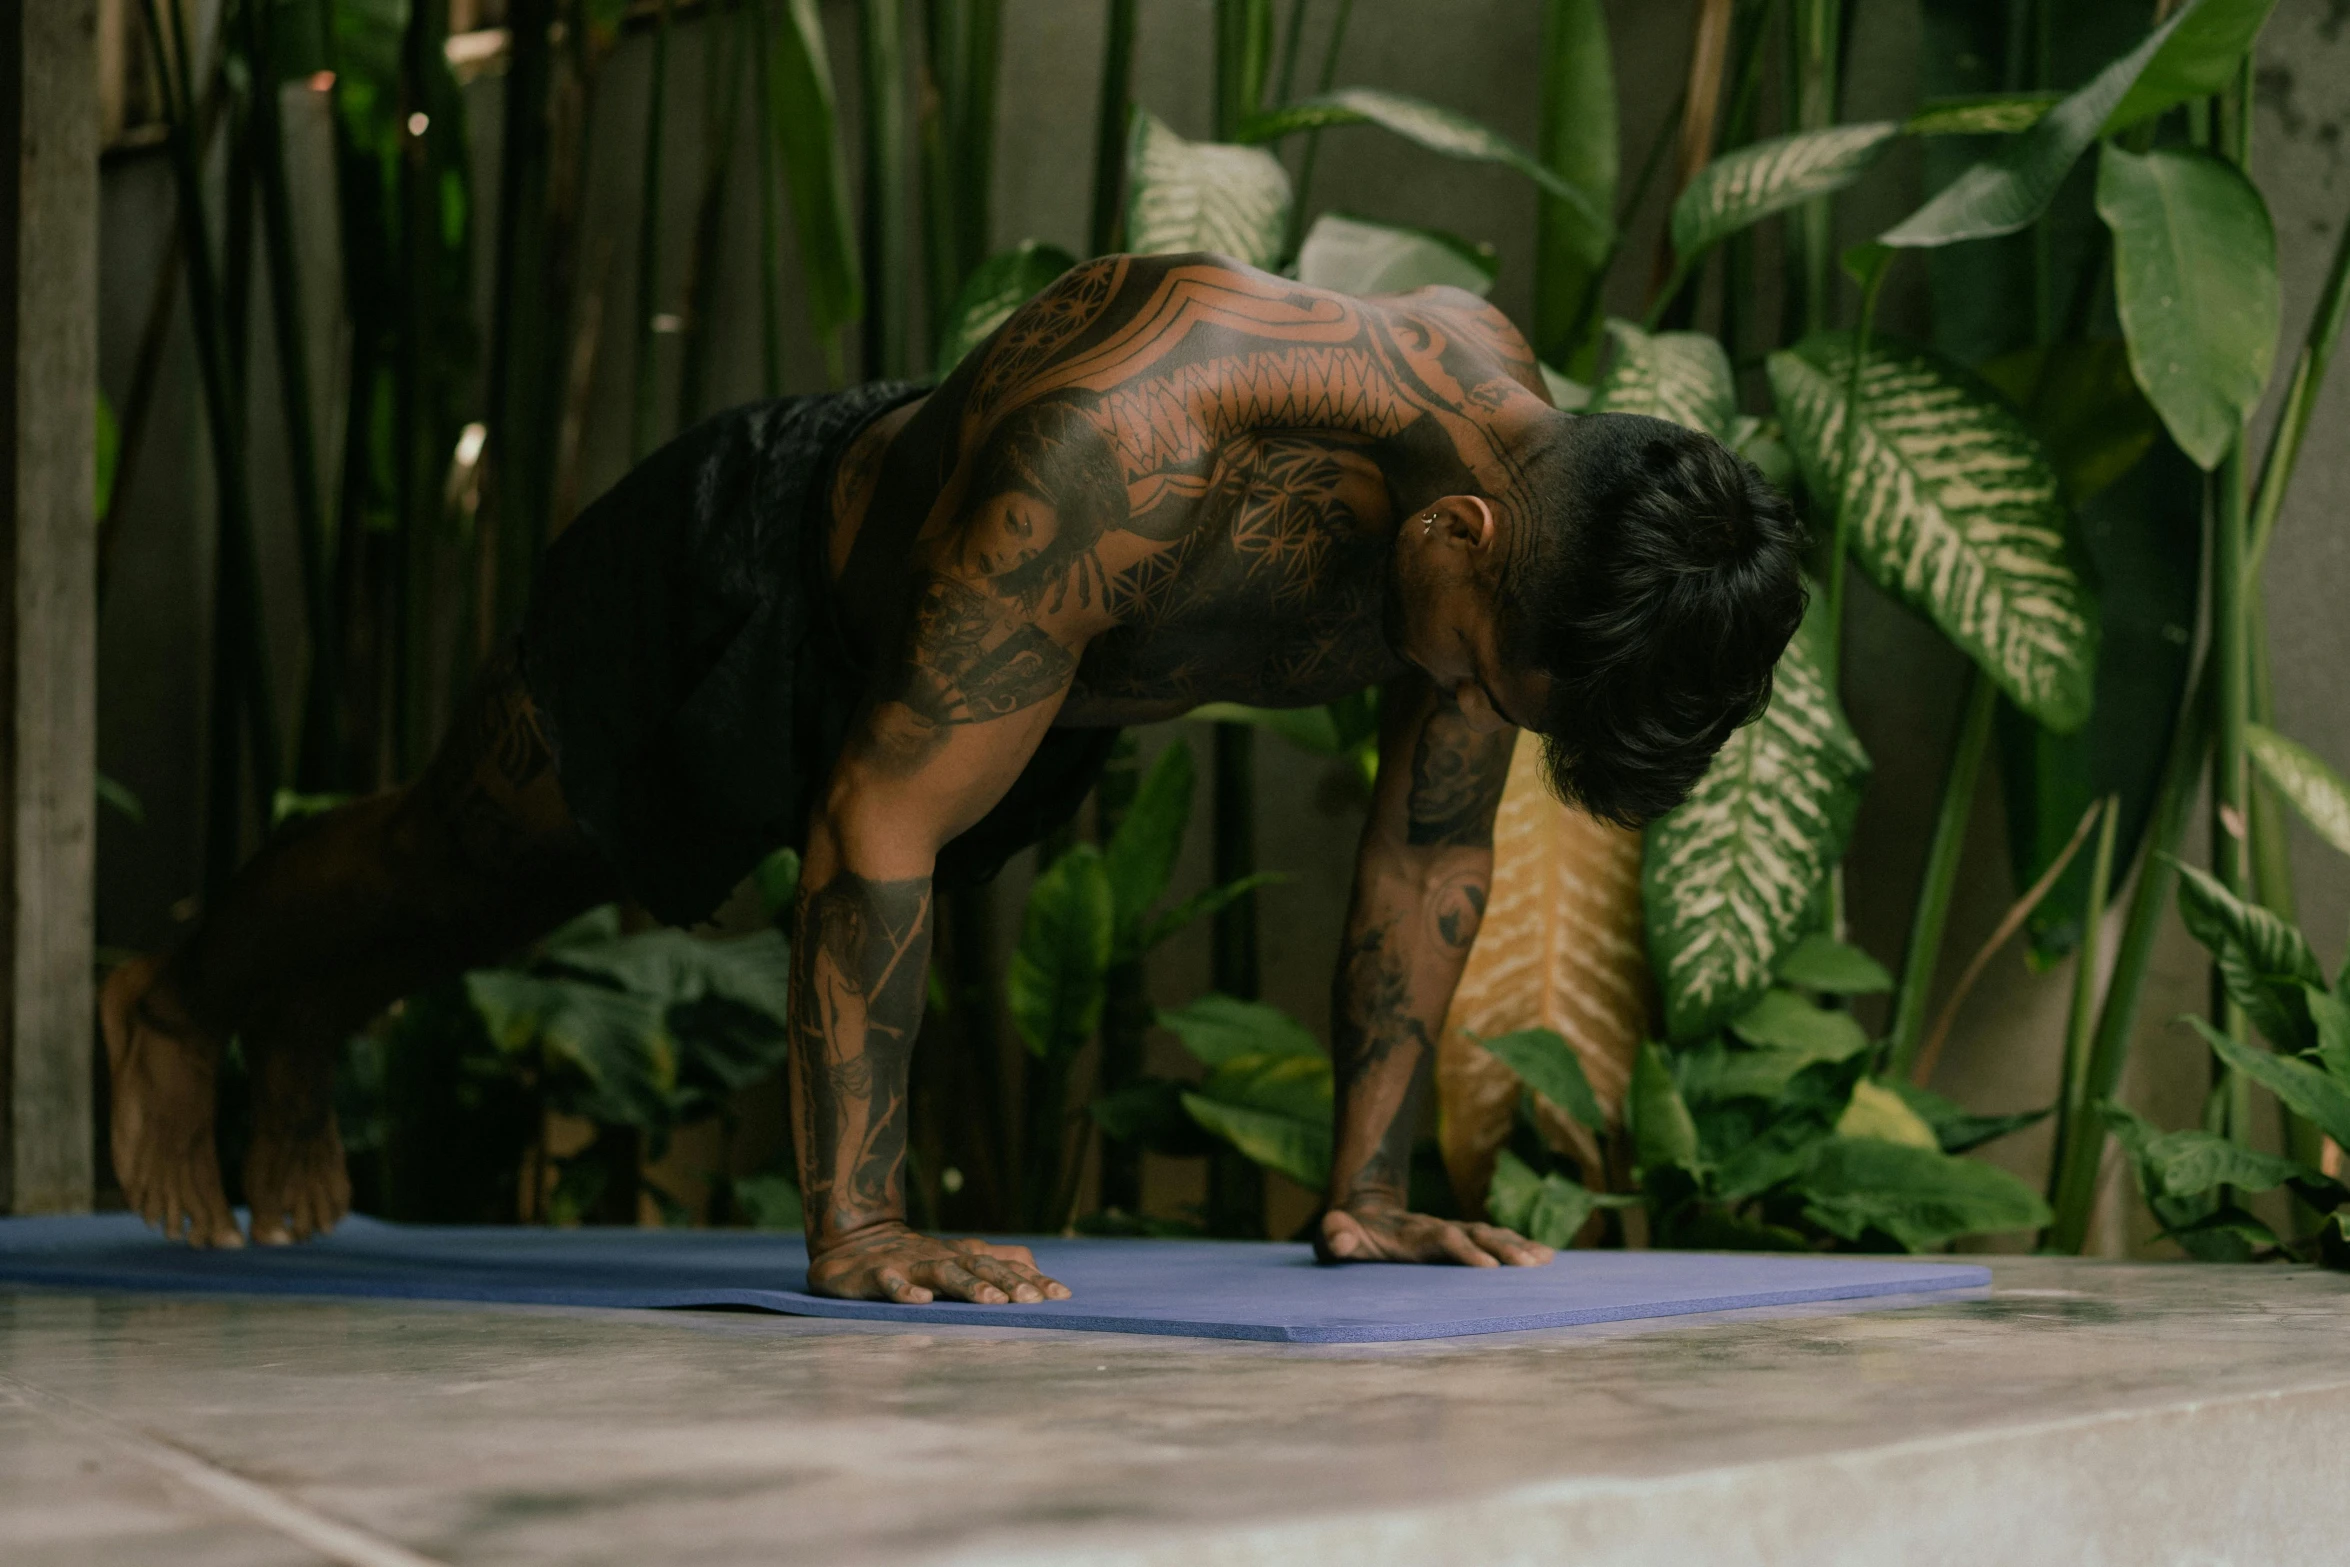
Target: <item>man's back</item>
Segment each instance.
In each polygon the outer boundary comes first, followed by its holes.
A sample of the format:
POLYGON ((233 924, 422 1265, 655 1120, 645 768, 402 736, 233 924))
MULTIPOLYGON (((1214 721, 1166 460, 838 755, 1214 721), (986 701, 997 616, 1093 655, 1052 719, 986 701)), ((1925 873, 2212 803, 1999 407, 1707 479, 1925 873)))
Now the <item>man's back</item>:
MULTIPOLYGON (((844 457, 835 490, 831 559, 850 626, 883 665, 905 641, 907 607, 936 636, 943 622, 1005 613, 1082 629, 1082 651, 1055 721, 1063 726, 1145 723, 1214 699, 1300 707, 1351 693, 1396 673, 1388 561, 1398 488, 1502 488, 1509 431, 1545 406, 1526 344, 1491 306, 1453 289, 1366 301, 1315 289, 1208 256, 1105 258, 1074 270, 1009 321, 926 400, 874 425, 844 457), (993 604, 981 606, 958 584, 984 584, 993 604)), ((983 659, 936 682, 939 721, 966 721, 1031 695, 1021 686, 1052 678, 1053 651, 983 659)))

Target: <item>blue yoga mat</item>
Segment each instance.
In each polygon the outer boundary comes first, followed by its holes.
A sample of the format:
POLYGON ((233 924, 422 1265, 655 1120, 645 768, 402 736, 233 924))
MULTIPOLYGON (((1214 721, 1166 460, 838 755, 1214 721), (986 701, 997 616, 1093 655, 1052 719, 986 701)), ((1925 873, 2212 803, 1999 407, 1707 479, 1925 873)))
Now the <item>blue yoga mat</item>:
POLYGON ((1041 1268, 1073 1289, 1070 1301, 994 1306, 948 1303, 913 1306, 835 1300, 804 1293, 806 1251, 799 1237, 740 1231, 403 1226, 352 1216, 327 1238, 298 1247, 199 1252, 165 1242, 130 1214, 0 1220, 0 1282, 172 1292, 350 1296, 629 1308, 743 1307, 797 1315, 928 1325, 951 1322, 1303 1343, 1369 1342, 1437 1338, 1771 1305, 1958 1290, 1990 1283, 1983 1266, 1862 1258, 1640 1251, 1569 1251, 1544 1268, 1475 1268, 1370 1264, 1320 1267, 1303 1244, 1042 1238, 1031 1243, 1041 1268))

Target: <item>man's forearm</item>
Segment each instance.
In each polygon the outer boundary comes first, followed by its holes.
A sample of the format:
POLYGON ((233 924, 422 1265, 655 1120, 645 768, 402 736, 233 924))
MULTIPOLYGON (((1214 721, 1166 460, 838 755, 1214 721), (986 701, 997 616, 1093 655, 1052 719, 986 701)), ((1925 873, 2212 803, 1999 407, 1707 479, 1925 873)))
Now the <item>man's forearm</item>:
POLYGON ((1334 1208, 1369 1202, 1403 1204, 1408 1196, 1410 1153, 1438 1035, 1484 910, 1491 869, 1489 849, 1450 846, 1413 858, 1408 868, 1363 866, 1350 912, 1335 985, 1333 1012, 1336 1124, 1329 1201, 1334 1208))
POLYGON ((790 1069, 794 1095, 796 1148, 810 1249, 821 1252, 866 1229, 904 1220, 903 1168, 907 1139, 907 1089, 911 1055, 925 1001, 932 918, 931 878, 870 880, 843 867, 815 888, 803 883, 797 903, 792 961, 792 1046, 790 1069))

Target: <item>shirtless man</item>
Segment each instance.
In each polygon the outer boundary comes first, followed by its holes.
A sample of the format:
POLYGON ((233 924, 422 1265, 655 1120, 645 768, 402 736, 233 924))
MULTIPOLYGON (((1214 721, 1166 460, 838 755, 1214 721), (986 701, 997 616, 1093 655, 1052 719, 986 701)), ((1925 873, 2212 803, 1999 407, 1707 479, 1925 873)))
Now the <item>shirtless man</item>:
POLYGON ((587 510, 548 554, 516 652, 486 670, 453 733, 416 784, 339 809, 271 842, 174 953, 117 970, 102 1005, 114 1081, 113 1157, 132 1206, 192 1244, 237 1244, 212 1145, 213 1067, 224 1039, 241 1035, 254 1070, 253 1239, 281 1243, 331 1227, 349 1201, 328 1091, 338 1042, 399 994, 506 954, 587 906, 624 894, 679 924, 703 918, 764 852, 794 842, 805 859, 794 922, 791 1086, 814 1291, 900 1302, 1066 1298, 1022 1247, 926 1238, 904 1222, 909 1057, 923 1010, 935 888, 985 875, 1075 811, 1119 726, 1166 720, 1213 699, 1295 708, 1379 686, 1381 763, 1335 981, 1336 1140, 1318 1249, 1325 1260, 1541 1264, 1551 1252, 1501 1228, 1411 1214, 1404 1201, 1408 1152, 1437 1032, 1480 919, 1491 870, 1491 826, 1518 727, 1541 734, 1552 788, 1600 817, 1636 824, 1682 799, 1731 729, 1758 713, 1804 603, 1792 515, 1754 471, 1710 439, 1652 419, 1555 411, 1524 341, 1491 306, 1445 288, 1367 301, 1304 286, 1212 256, 1109 257, 1077 267, 1017 313, 937 389, 875 387, 722 414, 663 449, 587 510))

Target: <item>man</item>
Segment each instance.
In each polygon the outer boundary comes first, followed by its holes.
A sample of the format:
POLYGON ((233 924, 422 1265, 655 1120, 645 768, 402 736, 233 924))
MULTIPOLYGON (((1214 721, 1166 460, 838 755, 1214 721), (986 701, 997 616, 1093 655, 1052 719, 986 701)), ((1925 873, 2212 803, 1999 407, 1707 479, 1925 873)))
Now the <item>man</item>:
POLYGON ((212 1146, 212 1072, 224 1039, 242 1037, 256 1084, 247 1186, 257 1242, 322 1232, 348 1206, 328 1087, 337 1042, 400 994, 513 950, 584 907, 625 893, 677 924, 703 919, 762 854, 787 841, 804 851, 792 953, 794 1130, 816 1291, 905 1302, 1064 1299, 1023 1248, 925 1238, 903 1221, 908 1064, 925 997, 934 889, 985 875, 1075 811, 1119 726, 1171 718, 1211 699, 1299 707, 1380 686, 1382 764, 1341 952, 1334 1015, 1338 1126, 1319 1251, 1325 1259, 1536 1265, 1551 1253, 1503 1229, 1410 1214, 1403 1195, 1422 1082, 1486 897, 1493 819, 1517 727, 1541 733, 1552 787, 1598 816, 1633 824, 1674 805, 1733 728, 1758 712, 1804 603, 1791 513, 1751 468, 1702 435, 1631 415, 1572 419, 1550 407, 1525 342, 1484 302, 1450 289, 1362 301, 1198 255, 1105 258, 1074 269, 1015 315, 935 391, 885 386, 740 410, 687 432, 584 513, 546 559, 516 654, 486 671, 453 733, 416 784, 321 816, 268 845, 174 954, 119 969, 102 1000, 115 1086, 114 1159, 133 1207, 194 1244, 236 1244, 212 1146))

